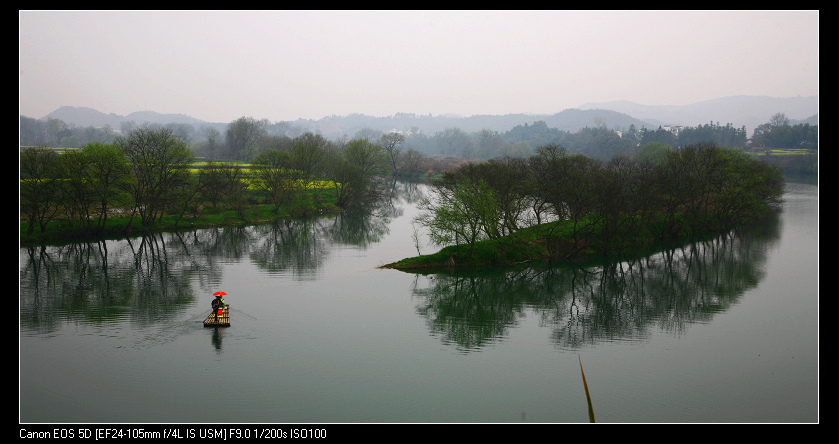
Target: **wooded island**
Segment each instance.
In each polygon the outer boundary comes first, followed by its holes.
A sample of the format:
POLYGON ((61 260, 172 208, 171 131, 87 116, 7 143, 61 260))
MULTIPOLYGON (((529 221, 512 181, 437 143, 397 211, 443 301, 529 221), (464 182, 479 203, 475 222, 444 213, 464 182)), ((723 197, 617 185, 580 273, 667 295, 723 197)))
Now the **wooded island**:
POLYGON ((571 154, 558 145, 545 146, 529 159, 507 158, 466 165, 434 182, 431 193, 421 205, 422 212, 415 221, 427 229, 432 244, 444 248, 435 254, 405 259, 384 267, 406 270, 443 267, 503 265, 536 260, 561 261, 578 261, 648 250, 665 243, 723 232, 747 223, 767 214, 780 201, 784 188, 785 178, 779 169, 756 160, 737 150, 720 148, 711 144, 697 144, 680 149, 658 148, 639 152, 635 157, 618 156, 605 163, 580 154, 571 154))

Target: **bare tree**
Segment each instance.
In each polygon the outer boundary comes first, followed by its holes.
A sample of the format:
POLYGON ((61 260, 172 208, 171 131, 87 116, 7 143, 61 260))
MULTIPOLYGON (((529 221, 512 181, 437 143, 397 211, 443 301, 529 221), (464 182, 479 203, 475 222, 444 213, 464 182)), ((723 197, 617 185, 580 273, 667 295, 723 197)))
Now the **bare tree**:
POLYGON ((210 126, 206 126, 201 128, 201 133, 206 139, 206 153, 207 157, 212 159, 216 158, 217 154, 217 150, 219 145, 220 132, 216 129, 210 126))
POLYGON ((139 212, 143 226, 150 224, 158 214, 162 216, 165 207, 175 205, 173 191, 189 180, 189 167, 194 157, 184 141, 174 136, 171 130, 167 129, 154 130, 146 128, 134 129, 127 137, 118 138, 116 143, 122 150, 130 165, 132 179, 127 189, 133 199, 135 208, 139 212))
POLYGON ((20 154, 20 212, 22 218, 29 222, 28 233, 33 234, 36 224, 43 233, 47 223, 55 217, 59 208, 58 165, 59 161, 56 152, 46 148, 36 147, 30 147, 22 150, 20 154))
POLYGON ((769 123, 772 128, 785 126, 789 125, 789 120, 783 112, 778 112, 771 117, 769 123))
POLYGON ((399 146, 405 141, 405 137, 400 133, 393 131, 382 135, 381 140, 381 145, 389 156, 389 160, 393 175, 396 176, 399 174, 399 162, 401 155, 401 149, 399 146))

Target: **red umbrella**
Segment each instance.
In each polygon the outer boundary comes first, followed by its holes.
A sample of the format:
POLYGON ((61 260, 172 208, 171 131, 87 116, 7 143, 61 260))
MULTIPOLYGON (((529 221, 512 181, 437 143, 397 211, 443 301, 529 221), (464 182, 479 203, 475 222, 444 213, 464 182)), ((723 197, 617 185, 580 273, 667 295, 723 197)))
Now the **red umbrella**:
POLYGON ((223 291, 218 291, 213 294, 215 296, 222 296, 227 294, 223 291))

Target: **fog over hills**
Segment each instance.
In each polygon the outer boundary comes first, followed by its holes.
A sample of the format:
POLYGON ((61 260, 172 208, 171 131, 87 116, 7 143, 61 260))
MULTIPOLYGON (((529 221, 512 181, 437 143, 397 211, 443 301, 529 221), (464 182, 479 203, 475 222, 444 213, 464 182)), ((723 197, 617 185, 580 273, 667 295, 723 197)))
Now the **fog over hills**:
POLYGON ((818 96, 783 98, 777 98, 765 96, 750 96, 740 95, 708 100, 684 106, 643 105, 627 101, 620 101, 582 104, 579 109, 607 109, 627 114, 650 123, 658 122, 663 125, 697 126, 712 122, 724 125, 729 123, 738 128, 746 125, 749 135, 756 126, 767 122, 774 113, 781 112, 794 121, 802 121, 818 114, 818 96))
MULTIPOLYGON (((455 127, 467 132, 474 132, 486 129, 501 132, 507 131, 518 125, 528 124, 542 120, 550 127, 575 133, 583 128, 603 125, 612 129, 625 129, 634 124, 638 128, 657 129, 661 125, 696 126, 713 122, 725 125, 729 123, 738 128, 745 126, 750 136, 756 126, 767 122, 774 113, 782 112, 794 123, 808 119, 811 124, 817 124, 818 96, 779 98, 760 96, 731 96, 681 106, 665 105, 643 105, 627 101, 588 103, 550 115, 544 114, 481 115, 462 117, 447 115, 418 115, 411 113, 399 113, 384 117, 378 117, 355 114, 344 116, 327 116, 321 119, 300 119, 288 123, 299 130, 318 132, 327 137, 353 136, 359 129, 366 128, 384 131, 417 129, 428 135, 449 128, 455 127)), ((211 126, 223 131, 229 122, 206 122, 181 114, 163 114, 150 111, 135 112, 125 116, 103 113, 91 108, 64 106, 41 118, 55 118, 77 127, 101 127, 108 125, 118 132, 122 122, 131 121, 137 124, 189 124, 196 127, 211 126)), ((248 116, 262 120, 263 116, 248 116)))
POLYGON ((108 125, 118 130, 122 122, 127 121, 133 121, 136 123, 141 124, 146 122, 162 124, 177 123, 185 123, 194 125, 198 125, 208 123, 182 114, 163 114, 152 111, 141 111, 132 113, 126 116, 121 116, 113 113, 107 114, 91 108, 83 107, 63 106, 43 117, 43 119, 53 118, 61 120, 68 124, 78 127, 86 127, 91 126, 99 128, 108 125))

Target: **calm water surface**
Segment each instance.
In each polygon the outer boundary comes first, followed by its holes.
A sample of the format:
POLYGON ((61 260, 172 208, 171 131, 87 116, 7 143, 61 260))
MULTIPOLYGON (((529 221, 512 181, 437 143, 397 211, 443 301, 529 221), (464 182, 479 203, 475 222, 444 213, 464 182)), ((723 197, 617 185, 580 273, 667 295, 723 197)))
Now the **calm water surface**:
MULTIPOLYGON (((587 269, 541 268, 422 276, 377 267, 417 253, 411 222, 422 187, 401 185, 399 198, 372 213, 241 228, 214 229, 58 247, 20 249, 20 422, 178 422, 311 423, 588 422, 586 401, 580 373, 582 361, 598 422, 818 422, 818 186, 789 184, 783 213, 748 230, 634 261, 587 269), (214 291, 227 291, 232 326, 218 329, 203 327, 214 291)), ((420 244, 422 254, 433 249, 420 244)))

